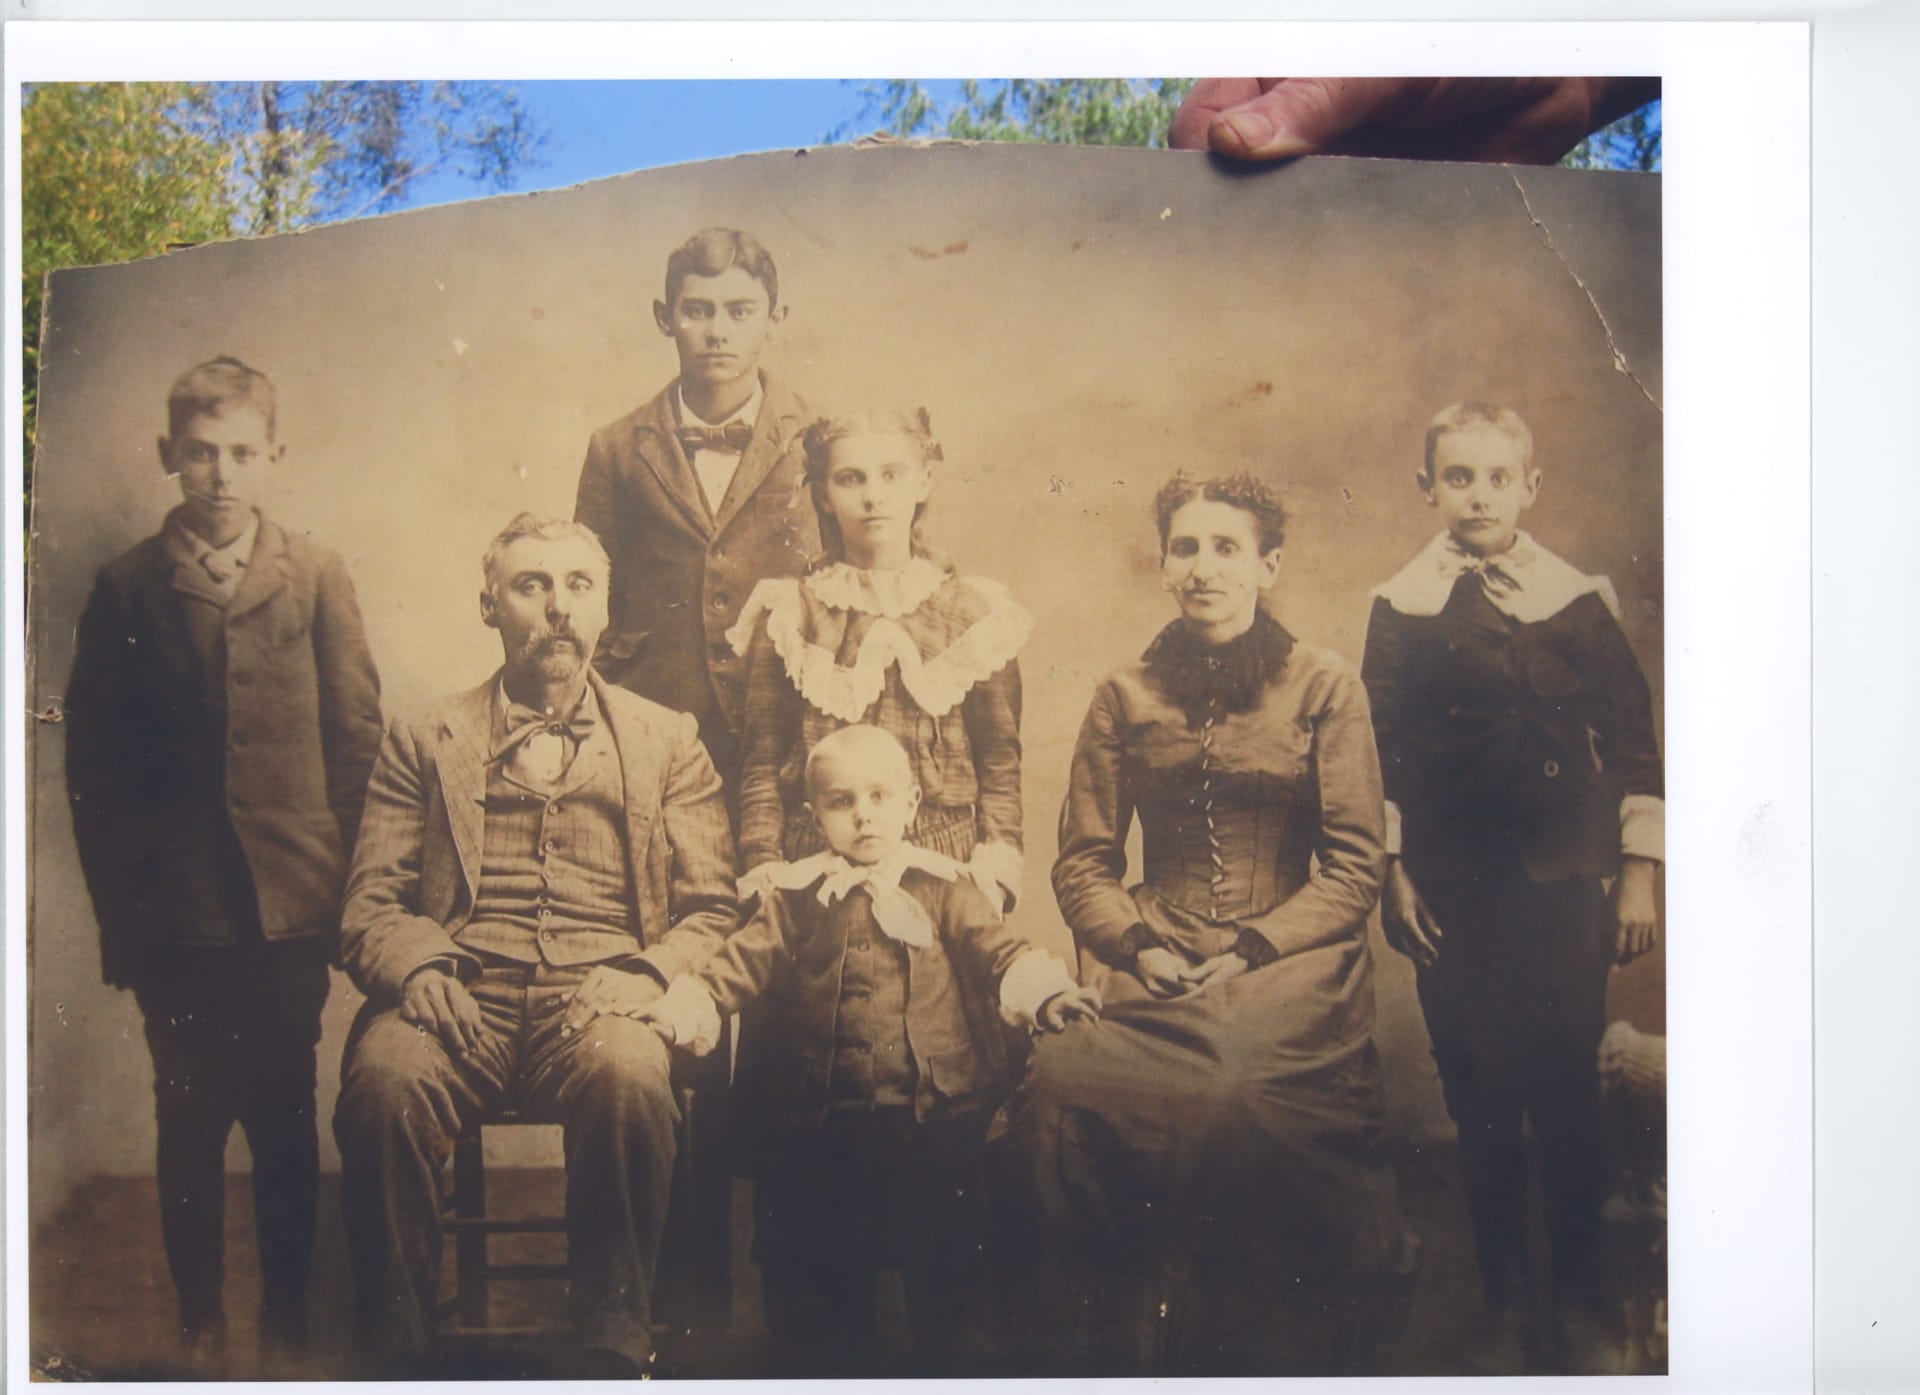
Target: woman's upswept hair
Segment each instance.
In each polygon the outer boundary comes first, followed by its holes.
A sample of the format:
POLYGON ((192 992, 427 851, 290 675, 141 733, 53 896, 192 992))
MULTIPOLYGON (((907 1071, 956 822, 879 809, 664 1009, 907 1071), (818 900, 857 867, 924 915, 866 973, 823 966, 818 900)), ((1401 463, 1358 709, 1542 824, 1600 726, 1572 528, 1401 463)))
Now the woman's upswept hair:
MULTIPOLYGON (((814 504, 823 546, 822 563, 845 561, 845 544, 837 519, 828 508, 826 491, 832 445, 840 441, 860 435, 899 435, 916 442, 923 462, 929 465, 943 460, 942 450, 931 434, 930 415, 924 406, 907 409, 888 408, 835 414, 818 418, 805 429, 801 438, 804 462, 804 478, 814 504)), ((916 508, 911 531, 912 554, 938 561, 944 560, 927 542, 923 531, 928 504, 923 500, 916 508)))
POLYGON ((1286 514, 1277 493, 1262 480, 1246 472, 1206 477, 1195 477, 1182 472, 1166 482, 1154 496, 1154 512, 1163 554, 1168 542, 1172 517, 1180 508, 1193 501, 1202 499, 1227 505, 1248 513, 1255 521, 1261 552, 1269 552, 1283 546, 1286 514))

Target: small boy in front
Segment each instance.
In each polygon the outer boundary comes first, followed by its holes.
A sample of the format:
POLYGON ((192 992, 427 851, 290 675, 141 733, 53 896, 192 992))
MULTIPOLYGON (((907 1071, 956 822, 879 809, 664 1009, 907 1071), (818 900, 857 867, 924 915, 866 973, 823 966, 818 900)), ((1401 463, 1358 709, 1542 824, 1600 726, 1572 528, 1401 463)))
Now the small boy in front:
POLYGON ((997 1080, 978 1050, 978 1035, 999 1025, 969 1021, 959 978, 997 987, 1000 1012, 1010 1021, 1047 1031, 1099 1015, 1098 991, 1077 985, 1064 962, 1013 932, 956 861, 904 841, 921 799, 906 752, 892 735, 870 725, 853 725, 820 740, 805 766, 808 807, 829 850, 796 862, 766 864, 759 910, 705 969, 677 981, 646 1013, 662 1035, 702 1055, 718 1041, 721 1014, 758 1001, 767 1012, 782 1115, 772 1154, 780 1165, 761 1170, 754 1258, 761 1265, 768 1321, 776 1336, 839 1368, 875 1327, 878 1270, 902 1269, 920 1375, 950 1375, 982 1280, 979 1166, 988 1122, 999 1102, 997 1080))
POLYGON ((786 316, 774 260, 753 235, 733 229, 708 227, 668 257, 663 298, 652 305, 656 326, 676 347, 680 375, 644 406, 593 434, 579 483, 575 517, 602 538, 611 562, 610 626, 595 662, 608 679, 664 705, 693 714, 736 814, 744 709, 744 665, 726 639, 757 581, 804 575, 821 544, 796 442, 810 417, 800 398, 759 369, 762 353, 786 316))
POLYGON ((1655 868, 1663 856, 1663 777, 1648 686, 1620 625, 1612 584, 1576 570, 1518 528, 1541 486, 1530 430, 1514 411, 1482 402, 1447 407, 1430 422, 1418 485, 1446 528, 1375 594, 1363 663, 1387 794, 1389 863, 1381 910, 1388 941, 1417 964, 1419 991, 1449 1111, 1456 1124, 1488 1315, 1487 1351, 1549 1368, 1593 1370, 1605 1340, 1598 1231, 1606 1180, 1597 1070, 1609 970, 1652 948, 1656 933, 1655 868), (1551 1269, 1550 1301, 1527 1302, 1527 1196, 1522 1120, 1530 1120, 1541 1151, 1551 1269), (1544 1330, 1529 1320, 1534 1306, 1549 1315, 1544 1330))
POLYGON ((201 1375, 224 1371, 223 1239, 226 1138, 237 1121, 249 1141, 261 1275, 260 1338, 268 1372, 282 1372, 305 1346, 305 1296, 313 1245, 318 1164, 315 1058, 346 863, 382 732, 378 681, 350 580, 339 555, 266 518, 255 505, 284 448, 276 442, 275 388, 263 373, 225 356, 188 369, 171 387, 159 457, 184 496, 157 533, 101 569, 80 622, 66 705, 66 766, 76 843, 100 931, 104 982, 136 993, 154 1068, 162 1235, 178 1298, 181 1353, 201 1375))

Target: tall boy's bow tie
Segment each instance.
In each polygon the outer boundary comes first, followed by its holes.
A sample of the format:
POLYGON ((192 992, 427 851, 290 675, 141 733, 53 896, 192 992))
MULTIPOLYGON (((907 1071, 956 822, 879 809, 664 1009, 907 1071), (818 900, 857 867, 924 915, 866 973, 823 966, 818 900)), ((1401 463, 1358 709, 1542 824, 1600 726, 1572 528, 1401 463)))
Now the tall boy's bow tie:
POLYGON ((742 419, 735 419, 720 426, 688 425, 679 427, 674 434, 689 457, 701 450, 724 450, 738 453, 744 451, 751 442, 753 431, 752 424, 742 419))

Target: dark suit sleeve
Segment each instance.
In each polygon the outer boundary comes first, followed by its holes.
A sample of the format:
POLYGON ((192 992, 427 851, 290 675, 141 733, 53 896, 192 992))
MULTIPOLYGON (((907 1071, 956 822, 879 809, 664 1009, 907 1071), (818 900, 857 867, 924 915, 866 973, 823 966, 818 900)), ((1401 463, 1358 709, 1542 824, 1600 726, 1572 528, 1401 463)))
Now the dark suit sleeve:
POLYGON ((114 986, 131 986, 139 973, 138 952, 144 900, 150 893, 141 874, 142 851, 151 842, 155 813, 142 786, 137 713, 129 710, 126 665, 131 654, 127 607, 118 588, 103 571, 87 601, 78 626, 76 651, 65 700, 66 774, 76 848, 100 932, 103 981, 114 986))
POLYGON ((342 914, 342 963, 352 982, 372 999, 396 1001, 408 975, 431 960, 450 959, 463 978, 478 974, 478 960, 457 946, 440 922, 418 913, 421 897, 421 867, 428 815, 427 784, 429 776, 418 740, 406 722, 396 721, 387 732, 370 778, 342 914))
POLYGON ((782 767, 799 742, 804 703, 787 676, 785 664, 777 652, 763 619, 752 640, 747 661, 744 747, 740 788, 740 852, 742 869, 750 871, 764 863, 782 860, 786 811, 779 781, 782 767))
POLYGON ((1099 687, 1084 722, 1074 752, 1068 792, 1061 813, 1058 857, 1052 871, 1052 883, 1059 909, 1079 944, 1112 964, 1127 960, 1126 936, 1139 917, 1135 902, 1125 886, 1126 846, 1134 811, 1123 763, 1124 726, 1117 691, 1110 680, 1099 687))
POLYGON ((793 962, 792 944, 798 928, 784 894, 773 890, 761 898, 748 922, 726 940, 724 947, 698 971, 698 977, 722 1013, 735 1014, 778 985, 793 962))
POLYGON ((1596 602, 1581 660, 1587 685, 1604 696, 1601 708, 1600 752, 1607 771, 1624 796, 1664 797, 1663 766, 1656 738, 1650 688, 1621 626, 1605 606, 1596 602))
POLYGON ((328 800, 341 829, 343 848, 350 857, 358 835, 368 782, 382 739, 379 678, 368 646, 353 584, 340 557, 329 553, 318 576, 313 638, 319 683, 321 734, 328 800))
POLYGON ((596 434, 590 442, 577 488, 575 519, 590 528, 600 540, 609 557, 613 584, 617 588, 627 569, 627 540, 619 522, 619 510, 615 463, 610 450, 600 434, 596 434))
POLYGON ((734 879, 734 843, 720 779, 698 735, 697 722, 690 716, 678 713, 661 801, 661 818, 671 864, 667 902, 672 925, 641 956, 647 968, 667 983, 704 965, 740 925, 741 910, 734 879))
POLYGON ((1408 701, 1415 699, 1410 638, 1405 620, 1385 599, 1376 599, 1368 621, 1361 671, 1370 710, 1385 799, 1402 806, 1419 803, 1420 793, 1414 786, 1417 763, 1408 757, 1408 701))

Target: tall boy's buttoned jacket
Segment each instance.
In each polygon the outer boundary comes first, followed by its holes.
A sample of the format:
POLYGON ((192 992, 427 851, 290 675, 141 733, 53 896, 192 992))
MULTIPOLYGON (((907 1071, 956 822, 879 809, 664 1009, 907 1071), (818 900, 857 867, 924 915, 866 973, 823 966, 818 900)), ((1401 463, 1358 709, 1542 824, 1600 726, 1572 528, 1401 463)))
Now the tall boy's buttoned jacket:
POLYGON ((784 386, 763 377, 763 398, 752 436, 724 498, 710 509, 677 437, 672 384, 644 406, 593 434, 578 487, 576 517, 599 534, 612 563, 611 624, 595 660, 602 673, 630 690, 696 718, 710 746, 729 749, 744 720, 744 664, 725 638, 759 579, 803 575, 821 546, 797 440, 810 419, 802 401, 784 386))
POLYGON ((159 532, 102 569, 81 620, 67 699, 67 774, 78 850, 102 935, 104 977, 112 984, 131 983, 145 951, 162 945, 228 941, 233 937, 231 864, 236 836, 257 902, 259 927, 270 941, 332 934, 336 926, 347 853, 355 840, 366 783, 380 740, 379 686, 350 579, 339 555, 262 517, 250 559, 218 625, 194 625, 187 607, 207 606, 159 532))
POLYGON ((1601 590, 1579 594, 1549 617, 1523 624, 1494 608, 1475 574, 1459 576, 1441 610, 1433 615, 1404 615, 1384 595, 1376 599, 1369 620, 1362 671, 1369 693, 1387 797, 1400 811, 1406 855, 1416 874, 1471 879, 1487 862, 1519 863, 1534 882, 1613 875, 1623 851, 1623 821, 1638 803, 1656 803, 1665 792, 1648 684, 1601 590))
MULTIPOLYGON (((396 999, 408 974, 428 961, 447 960, 477 970, 479 962, 457 946, 455 935, 471 918, 485 840, 485 795, 497 674, 478 687, 442 701, 417 721, 396 720, 387 735, 372 777, 342 920, 344 963, 355 983, 371 998, 396 999)), ((667 981, 703 963, 738 924, 732 840, 720 782, 690 719, 592 677, 617 752, 624 796, 626 854, 635 914, 632 964, 667 981)), ((571 953, 562 931, 547 949, 554 964, 605 962, 603 938, 595 934, 591 953, 571 953)))

